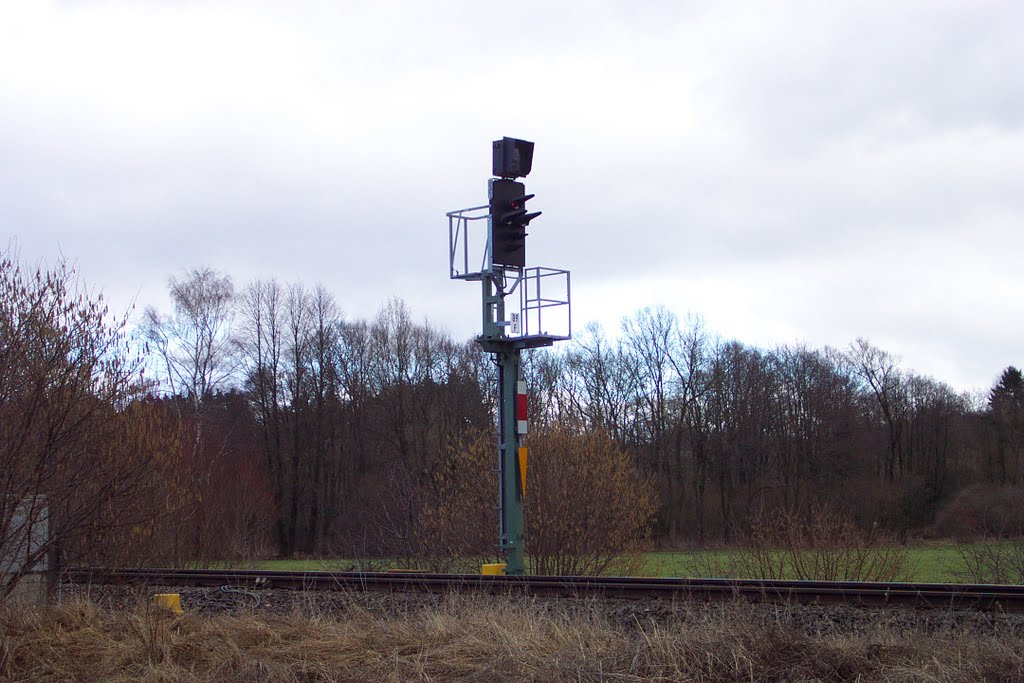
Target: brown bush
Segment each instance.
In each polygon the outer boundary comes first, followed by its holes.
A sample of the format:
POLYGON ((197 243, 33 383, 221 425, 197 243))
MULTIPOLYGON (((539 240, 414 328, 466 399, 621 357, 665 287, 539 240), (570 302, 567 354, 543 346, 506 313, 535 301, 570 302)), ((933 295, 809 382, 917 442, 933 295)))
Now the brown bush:
POLYGON ((394 467, 382 488, 383 493, 371 518, 375 544, 379 552, 402 567, 442 572, 453 571, 478 572, 482 563, 496 561, 498 536, 496 463, 497 453, 495 439, 488 432, 472 430, 451 440, 427 470, 414 472, 404 467, 394 467))
MULTIPOLYGON (((532 434, 525 505, 527 552, 530 572, 537 574, 593 575, 610 571, 621 574, 638 573, 641 568, 637 552, 648 539, 655 508, 654 486, 648 477, 643 475, 629 454, 619 450, 601 433, 578 434, 569 429, 557 428, 532 434)), ((434 571, 478 571, 481 563, 497 561, 498 521, 497 443, 492 433, 474 430, 452 441, 425 472, 413 472, 399 467, 393 470, 370 526, 383 555, 404 567, 434 571)))
POLYGON ((617 573, 630 570, 630 563, 623 564, 623 559, 644 547, 649 537, 656 506, 655 488, 651 479, 640 470, 631 454, 620 449, 601 431, 580 432, 561 424, 530 436, 530 454, 526 492, 526 539, 530 570, 534 574, 571 575, 592 575, 604 573, 614 568, 617 573))
POLYGON ((846 516, 835 513, 823 507, 815 507, 803 515, 787 511, 765 512, 753 520, 750 528, 738 537, 739 551, 705 569, 714 574, 744 578, 787 579, 833 581, 890 581, 908 579, 910 572, 907 551, 873 529, 864 530, 846 516))
POLYGON ((958 546, 957 551, 961 559, 961 568, 957 573, 960 580, 973 583, 1010 584, 1019 585, 1024 583, 1024 538, 1009 539, 1003 538, 982 537, 975 542, 958 546))
POLYGON ((939 535, 962 539, 1010 537, 1024 534, 1024 487, 989 484, 974 484, 962 490, 946 505, 940 510, 936 520, 936 530, 939 535))
POLYGON ((429 550, 436 566, 439 560, 443 569, 461 569, 472 572, 478 571, 481 563, 497 561, 498 520, 496 507, 497 497, 497 480, 495 472, 498 457, 496 442, 491 432, 472 430, 450 441, 444 452, 433 466, 419 505, 419 531, 422 544, 429 550))
POLYGON ((956 550, 961 559, 957 573, 959 579, 975 583, 1019 584, 1024 581, 1024 487, 987 484, 975 484, 963 490, 941 510, 936 523, 936 529, 939 534, 956 538, 962 541, 956 550))

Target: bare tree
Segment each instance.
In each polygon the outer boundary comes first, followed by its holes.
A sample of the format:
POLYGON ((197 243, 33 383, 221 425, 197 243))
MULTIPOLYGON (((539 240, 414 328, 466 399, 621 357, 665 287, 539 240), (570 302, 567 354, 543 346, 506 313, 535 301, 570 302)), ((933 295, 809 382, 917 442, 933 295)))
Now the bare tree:
POLYGON ((142 390, 141 359, 128 351, 125 318, 110 320, 101 296, 90 297, 64 261, 49 269, 23 270, 11 255, 0 256, 0 556, 4 556, 47 516, 49 537, 23 553, 17 568, 0 578, 0 595, 9 594, 27 571, 59 547, 73 560, 94 549, 101 534, 121 533, 153 515, 147 488, 158 451, 154 437, 163 429, 130 409, 142 390))
POLYGON ((187 397, 197 409, 207 396, 230 381, 238 367, 237 355, 232 333, 232 324, 234 316, 235 292, 231 277, 209 268, 193 269, 186 272, 183 278, 170 277, 169 290, 173 306, 173 314, 164 316, 151 306, 146 309, 143 326, 145 336, 162 361, 164 376, 171 393, 187 397))
MULTIPOLYGON (((701 317, 689 317, 681 338, 680 354, 670 359, 680 385, 677 407, 677 411, 681 426, 677 431, 676 455, 681 461, 684 456, 683 439, 691 461, 690 479, 692 483, 698 542, 704 544, 706 531, 705 499, 710 472, 708 443, 710 431, 706 401, 709 384, 711 355, 716 344, 707 331, 701 317)), ((672 492, 672 503, 675 510, 680 510, 683 484, 682 481, 672 492)), ((678 472, 684 472, 683 463, 679 463, 678 472)))
POLYGON ((241 337, 245 370, 245 385, 253 405, 260 434, 264 467, 271 484, 273 502, 275 510, 275 539, 280 552, 291 553, 292 544, 288 532, 291 526, 286 516, 288 509, 288 493, 291 489, 291 475, 285 455, 286 441, 285 411, 286 407, 285 364, 285 330, 284 291, 278 282, 271 280, 253 282, 246 288, 242 305, 243 321, 241 337))
POLYGON ((336 516, 339 505, 339 491, 328 484, 338 467, 340 456, 339 448, 340 388, 337 363, 340 351, 340 337, 342 322, 341 312, 332 295, 322 286, 317 285, 309 300, 311 322, 310 337, 307 345, 311 420, 310 437, 312 441, 310 459, 311 470, 309 523, 305 541, 308 552, 312 550, 336 516))
POLYGON ((640 309, 634 316, 624 318, 622 324, 625 352, 621 366, 630 378, 636 407, 634 436, 637 446, 644 445, 638 452, 646 456, 648 465, 657 473, 657 478, 663 487, 661 499, 669 504, 668 509, 662 509, 661 522, 670 535, 674 534, 677 520, 673 491, 679 490, 682 475, 677 466, 681 460, 672 452, 674 446, 681 446, 681 442, 673 438, 673 430, 681 425, 673 417, 673 397, 679 388, 670 359, 679 354, 680 332, 676 316, 664 307, 640 309))
POLYGON ((574 391, 576 410, 594 428, 602 429, 612 438, 621 444, 627 441, 627 426, 636 394, 634 384, 637 380, 636 373, 626 371, 633 365, 627 362, 628 357, 621 344, 614 344, 608 340, 599 324, 590 322, 565 354, 568 366, 566 384, 573 382, 580 385, 578 391, 574 391))
POLYGON ((853 467, 851 437, 856 417, 856 399, 854 382, 834 361, 829 354, 798 345, 776 349, 772 356, 772 363, 777 382, 775 409, 776 476, 781 489, 781 503, 788 510, 800 512, 808 511, 811 505, 825 498, 835 499, 835 491, 850 475, 853 467))
POLYGON ((887 447, 884 457, 880 459, 879 471, 887 482, 892 482, 903 470, 903 439, 905 400, 902 378, 898 366, 900 359, 874 346, 864 339, 859 338, 851 345, 848 358, 854 370, 873 396, 885 424, 887 432, 887 447))

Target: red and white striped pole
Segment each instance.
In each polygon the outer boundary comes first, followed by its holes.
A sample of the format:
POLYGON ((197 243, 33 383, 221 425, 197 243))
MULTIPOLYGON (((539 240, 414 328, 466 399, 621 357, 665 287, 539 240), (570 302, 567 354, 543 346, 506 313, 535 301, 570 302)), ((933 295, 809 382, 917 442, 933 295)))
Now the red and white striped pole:
MULTIPOLYGON (((517 384, 516 407, 517 433, 520 439, 526 434, 528 430, 527 393, 526 382, 519 380, 517 384)), ((528 450, 525 446, 520 446, 517 451, 521 489, 521 493, 525 498, 526 488, 526 481, 528 450)))
POLYGON ((527 390, 525 381, 518 381, 517 386, 516 406, 517 428, 518 435, 525 435, 528 430, 527 403, 527 390))

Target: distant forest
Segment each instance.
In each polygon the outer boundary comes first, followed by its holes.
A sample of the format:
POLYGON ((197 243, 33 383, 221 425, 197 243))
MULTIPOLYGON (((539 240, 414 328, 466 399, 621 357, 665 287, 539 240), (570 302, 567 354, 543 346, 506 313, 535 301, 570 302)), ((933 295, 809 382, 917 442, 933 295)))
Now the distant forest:
MULTIPOLYGON (((237 289, 228 274, 198 268, 170 280, 171 310, 146 309, 141 321, 111 320, 65 266, 32 274, 10 257, 3 263, 0 435, 8 501, 44 491, 65 523, 64 547, 132 562, 147 554, 175 559, 327 555, 361 557, 487 552, 496 543, 496 372, 490 359, 473 340, 456 340, 416 318, 401 300, 387 301, 372 320, 346 320, 336 298, 323 288, 261 280, 237 289)), ((1022 527, 1020 497, 1024 464, 1024 377, 1009 366, 984 401, 901 367, 897 357, 861 338, 841 350, 795 345, 764 349, 718 338, 699 318, 680 319, 665 308, 643 308, 625 319, 615 336, 589 324, 568 343, 523 354, 530 406, 528 517, 540 539, 551 520, 572 516, 562 505, 584 512, 566 538, 595 532, 585 527, 601 517, 602 534, 665 547, 734 543, 765 517, 808 514, 821 507, 894 538, 1018 533, 1022 527), (580 458, 563 455, 579 445, 580 458)))

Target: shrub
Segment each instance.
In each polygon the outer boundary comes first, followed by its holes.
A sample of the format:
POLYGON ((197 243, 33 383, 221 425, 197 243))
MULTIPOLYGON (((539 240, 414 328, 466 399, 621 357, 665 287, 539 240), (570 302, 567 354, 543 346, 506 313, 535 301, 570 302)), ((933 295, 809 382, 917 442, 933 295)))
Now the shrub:
POLYGON ((1024 493, 1023 487, 976 484, 962 491, 941 511, 936 527, 947 535, 958 538, 963 542, 957 549, 962 564, 957 578, 976 583, 1018 584, 1024 582, 1024 493))
MULTIPOLYGON (((634 552, 642 548, 649 536, 656 505, 653 482, 642 473, 631 454, 618 448, 602 432, 580 433, 564 426, 531 433, 529 466, 525 501, 526 537, 529 571, 535 574, 592 575, 607 572, 634 573, 640 568, 634 552)), ((478 571, 480 563, 497 561, 498 519, 497 443, 493 434, 485 431, 471 431, 451 441, 426 470, 415 472, 404 467, 394 468, 370 525, 381 553, 403 567, 437 571, 478 571)))
POLYGON ((957 550, 961 560, 961 569, 956 573, 959 579, 972 583, 1011 584, 1018 585, 1024 583, 1024 539, 993 539, 987 538, 978 542, 959 545, 957 550))
POLYGON ((877 527, 863 531, 852 519, 817 505, 803 516, 790 511, 764 512, 753 520, 749 529, 738 538, 740 549, 726 560, 706 569, 713 573, 729 577, 834 581, 893 581, 907 578, 909 573, 907 551, 877 533, 877 527))
POLYGON ((962 490, 939 512, 936 522, 937 532, 941 535, 962 539, 985 538, 994 538, 1024 534, 1024 487, 1002 486, 991 484, 975 484, 962 490))
POLYGON ((652 479, 642 472, 631 454, 619 448, 601 431, 582 432, 563 424, 542 430, 530 436, 530 453, 525 503, 527 549, 530 571, 535 574, 568 575, 597 575, 614 568, 620 572, 625 557, 642 548, 649 537, 656 508, 656 496, 652 479))
POLYGON ((19 570, 5 573, 0 580, 0 596, 13 591, 21 576, 46 558, 61 555, 70 562, 126 558, 135 530, 152 525, 162 512, 156 494, 166 462, 160 454, 175 441, 165 420, 138 402, 145 388, 140 357, 130 348, 125 317, 111 318, 101 296, 90 293, 64 261, 50 268, 25 269, 14 254, 0 254, 0 507, 0 557, 18 557, 19 570), (37 536, 46 540, 26 546, 24 539, 37 536), (44 520, 46 533, 38 534, 44 520))
POLYGON ((403 465, 392 468, 370 520, 374 540, 374 550, 403 567, 441 572, 454 571, 477 572, 481 563, 496 561, 498 526, 496 508, 497 481, 494 473, 497 456, 495 438, 488 432, 471 430, 452 440, 425 471, 414 471, 403 465))

